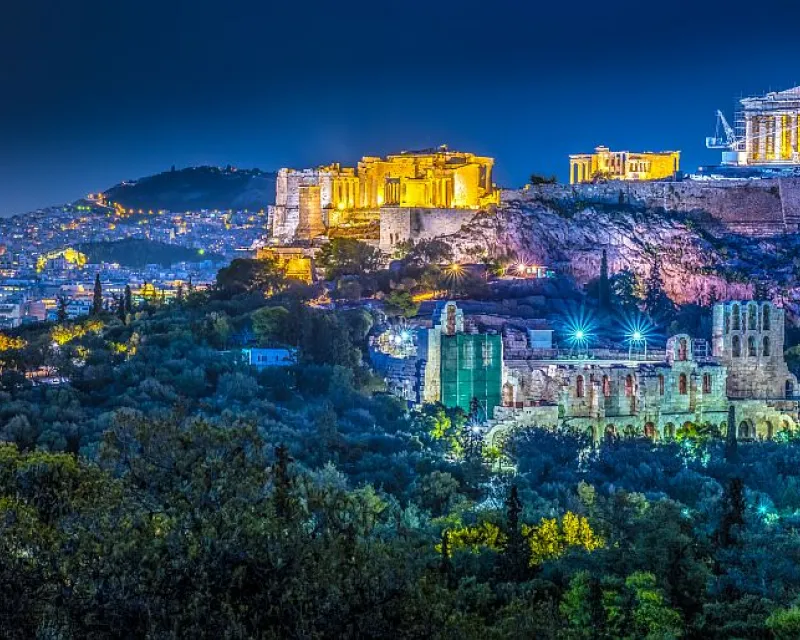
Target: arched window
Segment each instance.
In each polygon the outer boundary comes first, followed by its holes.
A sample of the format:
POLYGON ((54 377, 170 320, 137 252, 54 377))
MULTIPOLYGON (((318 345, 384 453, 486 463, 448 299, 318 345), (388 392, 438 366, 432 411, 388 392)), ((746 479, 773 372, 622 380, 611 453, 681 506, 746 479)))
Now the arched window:
POLYGON ((735 335, 732 339, 732 356, 736 358, 741 357, 741 340, 739 336, 735 335))
POLYGON ((758 329, 757 322, 757 306, 755 303, 751 303, 748 307, 748 329, 752 331, 758 329))
POLYGON ((768 336, 764 336, 762 344, 762 355, 768 358, 771 354, 771 347, 770 340, 768 336))
POLYGON ((651 439, 654 439, 656 434, 655 425, 651 422, 647 422, 644 427, 644 436, 651 439))
POLYGON ((686 338, 681 338, 679 342, 678 349, 678 361, 686 361, 688 357, 688 344, 686 338))
POLYGON ((765 303, 762 307, 762 330, 766 331, 770 331, 770 307, 769 303, 765 303))
POLYGON ((679 395, 686 395, 688 392, 688 382, 686 374, 681 373, 679 377, 679 395))
POLYGON ((611 386, 609 377, 605 374, 602 379, 602 386, 603 394, 605 398, 611 397, 611 386))
POLYGON ((748 439, 755 435, 751 433, 750 425, 746 420, 740 423, 738 431, 738 437, 742 439, 748 439))
POLYGON ((611 439, 617 436, 617 431, 615 425, 609 423, 606 427, 605 432, 605 436, 607 439, 611 439))
POLYGON ((732 308, 732 329, 735 331, 740 330, 741 327, 740 322, 740 312, 739 305, 734 305, 732 308))
POLYGON ((665 393, 665 381, 664 377, 661 373, 658 377, 659 393, 659 395, 664 395, 665 393))
POLYGON ((724 333, 727 334, 730 332, 730 312, 727 310, 725 310, 724 317, 724 333))
POLYGON ((757 349, 756 340, 754 336, 749 336, 748 341, 748 357, 757 357, 757 349))
POLYGON ((710 394, 712 391, 712 379, 711 374, 705 373, 703 376, 703 392, 706 394, 710 394))
POLYGON ((580 398, 584 397, 585 393, 584 386, 584 379, 582 375, 579 375, 576 380, 576 397, 580 398))
POLYGON ((664 434, 666 438, 670 438, 670 439, 675 437, 675 427, 673 423, 667 423, 664 428, 664 434))
POLYGON ((633 376, 629 374, 626 376, 625 385, 625 396, 629 397, 633 396, 634 390, 634 381, 633 376))

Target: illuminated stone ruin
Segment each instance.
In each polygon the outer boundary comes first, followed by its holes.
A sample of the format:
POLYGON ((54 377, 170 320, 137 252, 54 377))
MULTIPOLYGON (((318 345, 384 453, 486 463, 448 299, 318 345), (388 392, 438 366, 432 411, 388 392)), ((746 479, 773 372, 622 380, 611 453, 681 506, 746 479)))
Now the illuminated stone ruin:
POLYGON ((450 150, 445 147, 402 153, 385 157, 364 157, 355 168, 342 167, 338 164, 300 170, 284 168, 278 172, 276 188, 276 204, 270 208, 272 235, 279 240, 308 240, 352 224, 379 220, 383 209, 398 209, 477 210, 499 202, 499 191, 492 182, 494 159, 450 150))
POLYGON ((680 151, 647 152, 611 151, 608 147, 598 146, 593 154, 580 154, 570 155, 570 184, 591 182, 597 179, 635 181, 659 180, 673 177, 680 169, 680 151))

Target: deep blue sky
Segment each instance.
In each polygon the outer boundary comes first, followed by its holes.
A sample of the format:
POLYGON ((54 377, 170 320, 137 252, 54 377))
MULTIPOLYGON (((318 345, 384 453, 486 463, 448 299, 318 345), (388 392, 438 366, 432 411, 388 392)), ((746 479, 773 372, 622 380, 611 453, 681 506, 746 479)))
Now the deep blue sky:
POLYGON ((342 2, 307 0, 23 0, 2 3, 0 24, 0 216, 69 200, 120 181, 190 164, 229 164, 266 169, 309 165, 443 143, 496 157, 498 182, 507 186, 521 185, 532 171, 568 177, 567 154, 590 150, 600 142, 619 149, 682 149, 685 169, 716 161, 717 154, 704 150, 703 138, 713 132, 715 108, 731 113, 736 96, 800 85, 800 2, 777 0, 756 11, 752 0, 725 3, 675 0, 666 3, 514 0, 349 0, 342 2))

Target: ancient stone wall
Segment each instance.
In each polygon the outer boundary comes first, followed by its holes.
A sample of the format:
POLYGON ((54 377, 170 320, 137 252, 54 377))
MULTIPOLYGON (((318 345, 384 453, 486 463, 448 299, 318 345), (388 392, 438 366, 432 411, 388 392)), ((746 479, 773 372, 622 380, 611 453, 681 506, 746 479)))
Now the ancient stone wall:
POLYGON ((699 223, 712 232, 725 231, 757 236, 765 236, 796 232, 800 229, 800 178, 777 178, 771 179, 740 181, 626 182, 618 181, 601 184, 551 185, 538 185, 515 191, 504 191, 501 197, 504 202, 519 200, 537 200, 560 203, 573 207, 596 204, 629 206, 659 209, 682 214, 699 223))
POLYGON ((477 211, 458 209, 438 209, 395 207, 383 207, 380 211, 380 248, 385 251, 390 251, 397 243, 409 240, 426 240, 458 233, 461 228, 475 217, 477 211))

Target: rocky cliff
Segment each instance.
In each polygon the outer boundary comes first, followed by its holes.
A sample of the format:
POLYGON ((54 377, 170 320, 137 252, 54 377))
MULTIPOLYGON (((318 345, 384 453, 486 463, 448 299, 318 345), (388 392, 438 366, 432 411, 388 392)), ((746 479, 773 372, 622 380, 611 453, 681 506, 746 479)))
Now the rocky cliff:
POLYGON ((509 198, 493 213, 479 214, 458 233, 446 238, 461 259, 469 260, 484 253, 494 257, 513 256, 528 263, 547 265, 583 284, 598 276, 602 251, 606 249, 611 273, 629 268, 645 279, 658 255, 667 292, 676 303, 706 303, 718 299, 746 299, 754 296, 757 288, 767 292, 774 300, 784 303, 796 316, 800 306, 800 289, 797 285, 800 245, 796 233, 766 238, 707 231, 693 218, 655 208, 636 206, 623 203, 611 204, 571 202, 567 206, 540 198, 535 194, 521 194, 516 198, 509 198))

